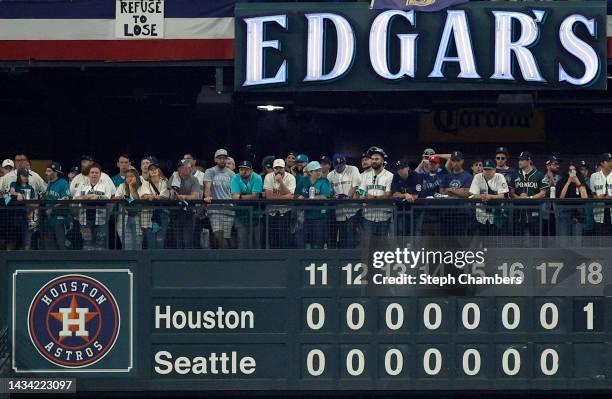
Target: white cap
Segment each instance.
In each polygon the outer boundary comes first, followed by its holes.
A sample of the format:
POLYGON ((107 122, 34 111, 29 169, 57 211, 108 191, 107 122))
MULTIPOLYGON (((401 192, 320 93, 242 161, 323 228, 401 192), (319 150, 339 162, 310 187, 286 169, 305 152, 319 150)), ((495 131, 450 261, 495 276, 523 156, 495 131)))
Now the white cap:
POLYGON ((234 163, 235 165, 235 162, 233 158, 232 157, 228 157, 227 160, 228 163, 234 163))
POLYGON ((273 163, 273 168, 278 167, 285 167, 285 161, 282 159, 275 159, 273 163))
POLYGON ((14 168, 15 166, 13 160, 9 159, 5 159, 2 163, 2 167, 10 166, 10 167, 14 168))
POLYGON ((220 156, 228 156, 228 154, 227 150, 223 149, 218 149, 215 153, 215 158, 219 157, 220 156))

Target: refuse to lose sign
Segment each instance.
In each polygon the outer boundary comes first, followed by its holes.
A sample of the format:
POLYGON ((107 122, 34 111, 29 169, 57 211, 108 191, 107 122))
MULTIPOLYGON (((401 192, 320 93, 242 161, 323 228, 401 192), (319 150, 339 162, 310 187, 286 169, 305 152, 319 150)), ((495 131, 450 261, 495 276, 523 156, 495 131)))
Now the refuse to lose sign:
POLYGON ((158 39, 164 37, 164 0, 116 0, 115 33, 116 38, 133 39, 158 39))

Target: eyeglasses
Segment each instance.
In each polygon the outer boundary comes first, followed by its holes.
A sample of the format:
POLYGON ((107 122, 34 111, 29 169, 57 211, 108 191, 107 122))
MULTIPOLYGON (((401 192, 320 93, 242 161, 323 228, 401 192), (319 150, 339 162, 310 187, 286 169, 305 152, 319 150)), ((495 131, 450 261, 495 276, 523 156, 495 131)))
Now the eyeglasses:
POLYGON ((506 160, 506 157, 496 157, 496 160, 506 160))

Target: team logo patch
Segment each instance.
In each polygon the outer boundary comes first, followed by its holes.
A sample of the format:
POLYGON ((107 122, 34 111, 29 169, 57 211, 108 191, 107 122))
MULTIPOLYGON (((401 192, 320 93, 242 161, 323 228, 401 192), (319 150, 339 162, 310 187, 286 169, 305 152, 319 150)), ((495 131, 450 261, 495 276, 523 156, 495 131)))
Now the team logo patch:
POLYGON ((28 314, 28 330, 31 341, 41 355, 53 364, 66 368, 83 368, 98 362, 110 352, 116 342, 120 329, 120 310, 114 296, 102 283, 85 275, 74 274, 57 277, 45 284, 32 299, 28 314))

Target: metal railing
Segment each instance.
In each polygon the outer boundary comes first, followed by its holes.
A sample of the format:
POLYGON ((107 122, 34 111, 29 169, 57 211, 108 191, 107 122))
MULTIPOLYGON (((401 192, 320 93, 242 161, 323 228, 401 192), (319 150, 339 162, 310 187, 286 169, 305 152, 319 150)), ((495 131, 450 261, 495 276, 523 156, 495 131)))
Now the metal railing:
POLYGON ((598 200, 497 200, 484 203, 474 200, 442 199, 422 199, 413 203, 390 200, 348 200, 214 201, 211 205, 201 201, 189 202, 167 201, 54 201, 12 201, 0 207, 0 250, 56 250, 60 249, 87 250, 123 249, 130 250, 153 249, 229 248, 252 249, 299 248, 316 249, 357 248, 370 237, 384 238, 402 245, 418 246, 433 245, 437 242, 445 244, 498 247, 609 246, 612 227, 610 212, 612 201, 598 200))

